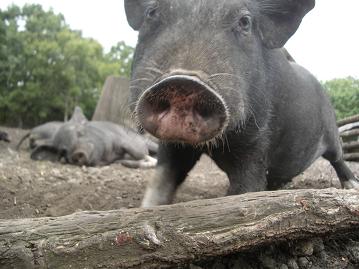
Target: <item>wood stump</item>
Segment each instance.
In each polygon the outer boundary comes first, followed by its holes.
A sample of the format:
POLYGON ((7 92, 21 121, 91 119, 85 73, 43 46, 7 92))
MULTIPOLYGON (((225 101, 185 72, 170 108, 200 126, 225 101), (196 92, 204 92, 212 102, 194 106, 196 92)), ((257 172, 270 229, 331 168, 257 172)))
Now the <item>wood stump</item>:
POLYGON ((109 121, 118 124, 133 128, 136 127, 134 121, 132 120, 131 113, 129 109, 129 80, 125 78, 113 76, 109 76, 106 80, 103 88, 101 96, 97 104, 95 112, 92 119, 94 121, 109 121))

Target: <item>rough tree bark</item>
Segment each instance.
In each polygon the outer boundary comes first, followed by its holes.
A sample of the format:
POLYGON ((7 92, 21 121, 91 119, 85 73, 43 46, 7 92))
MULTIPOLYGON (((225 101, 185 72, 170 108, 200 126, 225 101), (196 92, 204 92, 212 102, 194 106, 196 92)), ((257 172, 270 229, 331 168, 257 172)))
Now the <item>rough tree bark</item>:
POLYGON ((344 154, 343 158, 345 159, 343 160, 350 161, 354 161, 359 162, 359 153, 346 153, 347 154, 344 154))
POLYGON ((344 151, 351 150, 359 149, 359 140, 358 142, 356 141, 355 141, 353 142, 344 143, 342 147, 344 151))
POLYGON ((359 115, 355 115, 353 116, 352 116, 337 122, 337 124, 339 128, 340 135, 343 140, 346 141, 342 146, 344 153, 344 160, 349 161, 359 161, 359 126, 359 115))
POLYGON ((359 115, 353 115, 353 116, 343 119, 337 122, 337 126, 340 127, 350 123, 359 122, 359 115))
POLYGON ((93 116, 92 120, 101 121, 109 121, 118 124, 124 125, 130 127, 136 127, 134 122, 131 117, 131 114, 129 108, 129 80, 125 78, 113 76, 109 76, 106 81, 103 87, 102 93, 93 116))
POLYGON ((353 129, 355 130, 351 130, 340 133, 340 136, 343 137, 348 137, 359 136, 359 129, 353 129))
POLYGON ((359 228, 359 192, 334 189, 304 190, 250 193, 244 195, 197 201, 145 209, 118 210, 105 212, 82 212, 56 218, 21 219, 15 220, 0 220, 0 268, 159 268, 184 264, 195 260, 242 251, 273 242, 309 237, 314 235, 338 233, 343 230, 359 228))

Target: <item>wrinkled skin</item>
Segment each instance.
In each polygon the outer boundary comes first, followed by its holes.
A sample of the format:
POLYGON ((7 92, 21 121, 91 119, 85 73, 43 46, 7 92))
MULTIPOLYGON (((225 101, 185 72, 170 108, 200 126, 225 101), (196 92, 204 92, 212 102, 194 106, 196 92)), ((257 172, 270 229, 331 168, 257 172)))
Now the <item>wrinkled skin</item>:
POLYGON ((119 161, 126 166, 136 168, 147 168, 155 166, 157 160, 149 156, 156 154, 158 148, 157 144, 141 136, 134 131, 118 125, 108 122, 95 121, 91 122, 86 119, 78 107, 70 120, 62 125, 56 133, 50 142, 37 148, 33 151, 31 158, 37 160, 45 160, 57 161, 63 158, 68 163, 81 166, 91 166, 104 165, 119 161))
POLYGON ((149 184, 142 202, 144 207, 171 203, 176 190, 203 153, 207 154, 227 173, 230 184, 228 195, 253 191, 272 190, 278 188, 306 169, 314 160, 321 156, 330 161, 337 173, 343 187, 354 188, 359 186, 358 180, 344 163, 333 109, 319 82, 307 70, 295 63, 293 59, 282 47, 297 29, 304 15, 314 7, 315 0, 226 0, 222 1, 212 0, 203 1, 193 0, 125 0, 126 15, 130 26, 140 32, 132 69, 130 104, 144 129, 164 142, 160 144, 156 174, 149 184))
POLYGON ((33 149, 44 144, 47 144, 52 139, 54 135, 63 124, 63 122, 52 121, 54 122, 49 122, 38 126, 34 128, 28 133, 23 136, 17 145, 16 148, 18 150, 24 141, 28 138, 29 138, 29 149, 33 149))

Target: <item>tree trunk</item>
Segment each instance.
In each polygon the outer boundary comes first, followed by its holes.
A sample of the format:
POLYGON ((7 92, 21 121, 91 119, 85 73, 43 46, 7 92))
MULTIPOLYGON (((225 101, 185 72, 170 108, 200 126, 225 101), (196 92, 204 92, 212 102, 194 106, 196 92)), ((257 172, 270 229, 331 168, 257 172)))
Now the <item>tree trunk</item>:
POLYGON ((69 98, 68 93, 66 93, 65 98, 65 103, 64 108, 65 106, 64 113, 64 122, 67 122, 68 121, 69 107, 69 98))
POLYGON ((192 261, 232 253, 236 253, 274 242, 338 233, 342 231, 359 228, 359 192, 334 189, 302 190, 248 193, 243 195, 225 197, 143 209, 119 210, 104 212, 81 212, 62 217, 8 220, 0 220, 0 268, 155 268, 160 268, 185 264, 192 261))
POLYGON ((132 115, 129 108, 129 80, 125 78, 113 76, 109 76, 106 80, 102 91, 101 96, 97 104, 92 120, 101 121, 109 121, 118 124, 123 125, 134 128, 137 126, 131 116, 132 115))

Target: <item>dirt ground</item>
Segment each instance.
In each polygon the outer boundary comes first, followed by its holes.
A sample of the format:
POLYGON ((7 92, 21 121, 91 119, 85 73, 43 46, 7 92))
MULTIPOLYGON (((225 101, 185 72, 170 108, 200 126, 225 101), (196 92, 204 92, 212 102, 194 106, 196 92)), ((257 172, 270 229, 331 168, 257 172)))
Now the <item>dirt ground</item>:
POLYGON ((346 233, 323 238, 314 238, 307 240, 299 240, 288 242, 280 242, 253 250, 218 258, 196 263, 196 265, 190 265, 185 269, 359 269, 359 232, 356 233, 346 233))
MULTIPOLYGON (((11 218, 20 218, 67 215, 77 211, 88 210, 105 210, 138 207, 144 192, 147 180, 153 175, 155 169, 143 170, 126 168, 119 164, 101 167, 79 167, 44 161, 40 162, 32 161, 26 148, 26 142, 19 152, 15 151, 15 145, 27 131, 2 127, 0 129, 9 133, 12 139, 12 143, 0 142, 0 218, 6 219, 11 218)), ((224 195, 228 186, 228 181, 225 174, 207 157, 203 156, 177 193, 175 202, 181 202, 199 199, 219 197, 224 195)), ((334 171, 325 160, 319 160, 307 171, 293 180, 286 188, 315 188, 340 187, 334 171)), ((348 163, 354 172, 359 176, 359 163, 348 163)))
MULTIPOLYGON (((21 218, 67 215, 77 211, 88 210, 105 210, 138 207, 144 192, 147 180, 155 173, 153 169, 148 170, 128 169, 119 164, 102 167, 79 167, 57 163, 32 161, 25 145, 19 152, 15 151, 15 145, 27 131, 2 127, 0 130, 9 132, 13 143, 0 142, 0 219, 21 218)), ((242 268, 246 269, 265 268, 295 269, 304 268, 331 268, 335 269, 354 268, 359 268, 359 232, 355 234, 343 235, 335 235, 329 238, 313 238, 308 241, 284 242, 250 251, 210 260, 201 261, 178 268, 203 269, 242 268)), ((203 156, 180 189, 177 194, 175 202, 180 202, 198 199, 219 197, 224 195, 228 186, 226 175, 207 157, 203 156)), ((316 188, 339 187, 339 182, 334 171, 325 160, 320 159, 305 172, 294 179, 284 188, 316 188)), ((359 163, 349 163, 350 168, 359 176, 359 163)))

